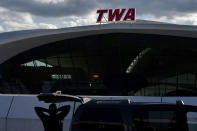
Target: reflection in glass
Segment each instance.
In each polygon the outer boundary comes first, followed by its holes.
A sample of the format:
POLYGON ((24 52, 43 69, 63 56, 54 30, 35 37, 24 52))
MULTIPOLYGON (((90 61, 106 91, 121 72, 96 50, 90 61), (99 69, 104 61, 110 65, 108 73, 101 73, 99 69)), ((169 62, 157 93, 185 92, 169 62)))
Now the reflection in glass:
POLYGON ((53 92, 57 90, 62 90, 63 93, 77 95, 103 95, 118 96, 122 95, 129 96, 197 96, 197 49, 190 47, 188 43, 194 41, 189 39, 176 37, 138 34, 119 34, 112 34, 98 35, 67 40, 59 41, 54 43, 50 43, 44 46, 38 47, 18 55, 1 65, 0 78, 0 93, 33 94, 37 94, 41 92, 53 92), (185 45, 182 48, 181 45, 185 45))

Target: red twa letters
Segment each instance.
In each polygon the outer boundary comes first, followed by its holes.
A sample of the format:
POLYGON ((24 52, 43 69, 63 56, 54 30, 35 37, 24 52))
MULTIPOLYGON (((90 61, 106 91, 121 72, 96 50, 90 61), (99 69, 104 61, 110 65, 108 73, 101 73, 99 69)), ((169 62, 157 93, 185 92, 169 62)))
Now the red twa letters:
POLYGON ((134 21, 135 19, 135 8, 131 8, 129 9, 128 10, 126 14, 125 13, 126 9, 116 9, 113 11, 112 9, 106 10, 108 9, 102 10, 97 10, 98 15, 99 14, 97 19, 97 23, 100 23, 101 22, 103 17, 105 13, 108 13, 108 22, 111 22, 115 20, 115 21, 119 21, 121 20, 123 15, 125 14, 124 19, 123 17, 123 21, 129 21, 127 20, 134 21))

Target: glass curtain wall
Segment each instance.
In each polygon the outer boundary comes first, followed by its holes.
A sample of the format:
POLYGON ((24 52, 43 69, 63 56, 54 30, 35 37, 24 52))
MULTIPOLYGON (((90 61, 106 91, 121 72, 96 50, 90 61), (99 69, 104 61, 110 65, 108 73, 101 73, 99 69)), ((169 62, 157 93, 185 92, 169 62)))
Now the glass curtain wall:
POLYGON ((54 43, 50 43, 46 45, 29 50, 16 56, 4 63, 0 67, 1 71, 0 76, 0 93, 17 94, 37 94, 43 92, 54 92, 60 89, 64 94, 81 95, 111 95, 154 96, 197 96, 197 83, 197 48, 190 46, 186 46, 186 43, 191 45, 195 43, 195 39, 181 38, 165 36, 130 34, 105 34, 61 41, 54 43))

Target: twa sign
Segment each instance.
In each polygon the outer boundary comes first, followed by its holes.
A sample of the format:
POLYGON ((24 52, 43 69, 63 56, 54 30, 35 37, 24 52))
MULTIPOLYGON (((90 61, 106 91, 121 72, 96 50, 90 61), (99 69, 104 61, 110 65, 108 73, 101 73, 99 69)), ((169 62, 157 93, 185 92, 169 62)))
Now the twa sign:
POLYGON ((97 19, 97 23, 101 23, 104 17, 106 21, 110 22, 114 22, 113 21, 117 22, 122 21, 134 21, 135 19, 135 8, 131 8, 127 10, 125 9, 113 9, 115 10, 111 9, 97 10, 98 17, 97 19), (105 14, 109 14, 107 15, 108 17, 108 19, 106 19, 105 16, 105 14))

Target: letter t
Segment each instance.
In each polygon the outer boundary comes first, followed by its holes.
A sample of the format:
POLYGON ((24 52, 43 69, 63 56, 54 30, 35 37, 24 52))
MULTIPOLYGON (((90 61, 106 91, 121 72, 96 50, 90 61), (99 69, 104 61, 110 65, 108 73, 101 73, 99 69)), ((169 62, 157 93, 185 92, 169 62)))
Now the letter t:
POLYGON ((107 13, 109 11, 107 10, 97 10, 97 13, 99 13, 99 15, 97 19, 97 23, 100 23, 103 17, 104 13, 107 13))

